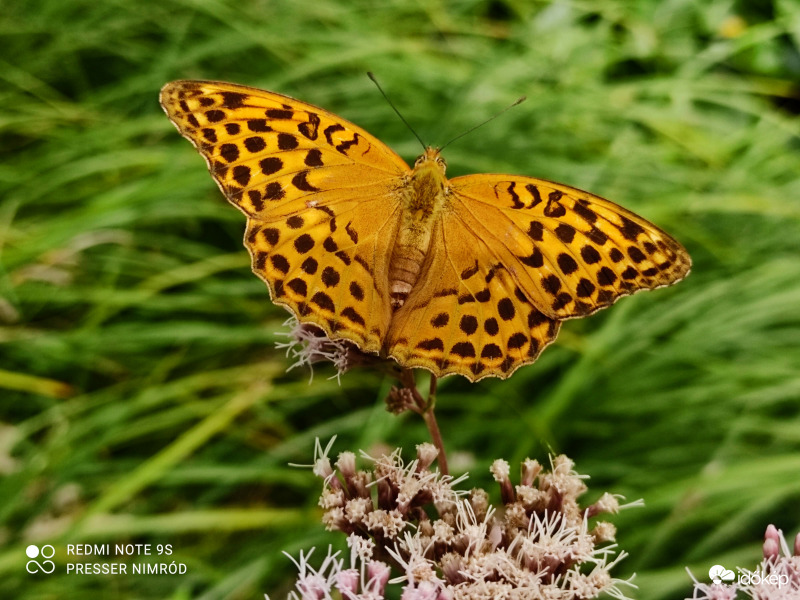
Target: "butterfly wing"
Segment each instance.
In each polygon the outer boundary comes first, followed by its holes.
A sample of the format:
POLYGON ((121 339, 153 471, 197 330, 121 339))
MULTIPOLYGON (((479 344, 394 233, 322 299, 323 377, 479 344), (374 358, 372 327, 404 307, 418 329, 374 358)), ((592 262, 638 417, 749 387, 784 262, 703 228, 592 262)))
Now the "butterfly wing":
POLYGON ((268 284, 273 301, 290 309, 300 321, 318 324, 330 336, 351 339, 365 351, 379 351, 391 318, 388 284, 390 246, 399 225, 399 204, 393 192, 410 167, 384 144, 359 127, 324 110, 283 95, 234 84, 203 81, 178 81, 167 84, 161 91, 160 101, 169 118, 206 160, 209 170, 227 199, 248 217, 244 243, 251 254, 253 271, 268 284))
POLYGON ((405 366, 426 368, 438 376, 457 373, 473 381, 489 376, 509 377, 519 366, 533 362, 544 348, 556 338, 560 325, 560 321, 549 318, 536 308, 517 285, 511 272, 503 264, 491 242, 476 235, 468 228, 456 212, 446 212, 435 226, 430 251, 414 287, 403 306, 394 314, 386 344, 387 354, 405 366))
POLYGON ((455 178, 450 183, 454 210, 464 227, 492 247, 498 259, 512 275, 515 282, 529 300, 548 317, 562 319, 585 316, 612 304, 621 297, 641 290, 658 288, 680 281, 690 272, 691 260, 685 249, 669 235, 643 218, 609 201, 578 189, 545 180, 505 175, 474 175, 455 178))
POLYGON ((507 377, 520 366, 534 362, 544 347, 555 339, 562 320, 587 315, 633 292, 669 285, 687 276, 691 263, 688 255, 678 242, 646 220, 609 201, 568 186, 537 179, 503 175, 473 175, 449 180, 450 203, 436 227, 430 250, 417 283, 403 306, 394 316, 387 340, 387 353, 403 364, 426 368, 439 376, 457 372, 473 381, 488 376, 507 377))

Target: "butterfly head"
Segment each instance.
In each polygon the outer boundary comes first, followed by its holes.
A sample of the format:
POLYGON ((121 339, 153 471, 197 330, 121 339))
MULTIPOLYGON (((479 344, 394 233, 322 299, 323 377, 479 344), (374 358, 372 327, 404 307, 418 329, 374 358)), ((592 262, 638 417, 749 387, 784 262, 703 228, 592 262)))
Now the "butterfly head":
POLYGON ((427 147, 424 153, 417 158, 414 165, 415 171, 419 172, 431 170, 443 176, 444 176, 446 169, 446 162, 440 153, 440 149, 432 147, 427 147))

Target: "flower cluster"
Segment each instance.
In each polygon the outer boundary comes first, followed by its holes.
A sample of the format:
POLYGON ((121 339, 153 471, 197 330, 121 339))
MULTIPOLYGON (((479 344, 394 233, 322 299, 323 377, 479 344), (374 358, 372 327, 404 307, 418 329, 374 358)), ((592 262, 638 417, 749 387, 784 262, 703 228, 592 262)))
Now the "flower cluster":
POLYGON ((355 454, 344 451, 333 466, 319 443, 313 471, 325 481, 319 503, 324 509, 323 523, 330 529, 346 532, 353 555, 350 568, 344 570, 344 561, 330 553, 318 570, 311 569, 305 555, 296 563, 300 572, 293 598, 309 599, 336 598, 382 600, 391 567, 399 571, 403 600, 448 600, 480 598, 561 599, 594 598, 603 593, 622 599, 626 598, 620 587, 632 583, 612 577, 610 570, 626 555, 613 544, 615 529, 609 522, 594 522, 591 528, 588 521, 597 515, 616 512, 621 508, 618 497, 606 494, 588 507, 581 507, 577 499, 586 491, 585 478, 574 471, 572 461, 564 456, 553 457, 549 471, 533 460, 523 461, 519 485, 511 484, 509 463, 498 459, 490 469, 500 488, 503 505, 499 511, 490 505, 488 493, 480 488, 467 491, 455 489, 466 477, 454 479, 431 469, 438 452, 431 443, 417 446, 417 458, 405 465, 399 450, 376 459, 363 455, 372 465, 370 470, 357 470, 355 454))
POLYGON ((766 530, 763 548, 763 560, 754 571, 738 568, 739 572, 735 582, 727 583, 720 581, 708 584, 698 582, 690 573, 694 582, 693 597, 686 600, 735 600, 739 598, 750 598, 754 600, 800 600, 800 533, 795 537, 793 550, 790 550, 782 532, 770 523, 766 530), (742 592, 741 597, 737 592, 742 592))
POLYGON ((289 328, 289 332, 275 332, 279 335, 287 337, 289 341, 276 343, 276 349, 286 350, 286 355, 295 361, 287 370, 308 365, 313 379, 313 364, 321 362, 329 362, 333 364, 336 370, 335 378, 340 378, 342 374, 357 366, 369 366, 389 368, 396 367, 396 363, 382 359, 375 355, 362 352, 356 344, 344 338, 333 339, 329 338, 323 329, 311 323, 300 323, 295 316, 291 316, 282 324, 289 328))

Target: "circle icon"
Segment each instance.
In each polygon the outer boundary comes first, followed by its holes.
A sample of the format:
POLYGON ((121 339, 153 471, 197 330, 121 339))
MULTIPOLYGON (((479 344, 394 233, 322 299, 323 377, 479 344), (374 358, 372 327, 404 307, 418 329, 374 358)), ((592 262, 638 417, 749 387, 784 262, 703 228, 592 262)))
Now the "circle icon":
POLYGON ((41 572, 45 574, 52 574, 55 570, 55 563, 51 560, 43 560, 41 564, 35 559, 40 556, 44 559, 51 559, 55 554, 55 547, 47 543, 40 548, 36 545, 32 544, 26 548, 26 555, 31 559, 26 564, 26 568, 27 572, 32 574, 41 572))

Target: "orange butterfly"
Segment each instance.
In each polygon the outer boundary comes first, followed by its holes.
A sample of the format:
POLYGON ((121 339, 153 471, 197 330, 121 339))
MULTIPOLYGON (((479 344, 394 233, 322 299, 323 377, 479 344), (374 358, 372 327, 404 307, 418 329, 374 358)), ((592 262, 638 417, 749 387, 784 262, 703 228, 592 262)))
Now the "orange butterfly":
POLYGON ((161 89, 161 103, 169 118, 200 152, 224 195, 248 217, 244 243, 251 254, 253 271, 268 284, 273 302, 286 306, 302 322, 317 324, 332 338, 346 338, 365 351, 391 357, 404 367, 422 367, 440 376, 457 372, 473 381, 488 376, 507 377, 519 367, 532 362, 556 336, 562 320, 589 315, 636 291, 666 286, 685 278, 691 266, 689 255, 677 241, 646 220, 605 199, 562 184, 523 176, 483 174, 446 179, 446 165, 438 149, 428 147, 411 168, 390 148, 359 127, 325 110, 280 94, 228 83, 201 81, 175 81, 161 89))

